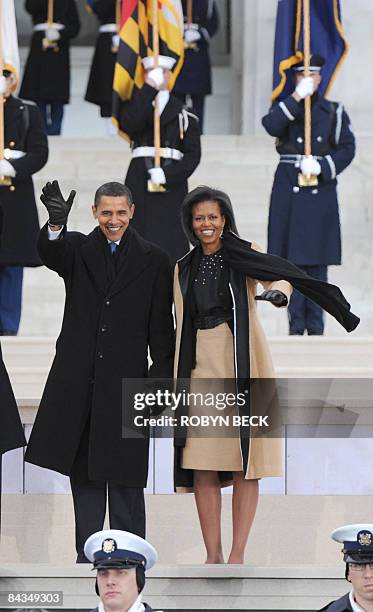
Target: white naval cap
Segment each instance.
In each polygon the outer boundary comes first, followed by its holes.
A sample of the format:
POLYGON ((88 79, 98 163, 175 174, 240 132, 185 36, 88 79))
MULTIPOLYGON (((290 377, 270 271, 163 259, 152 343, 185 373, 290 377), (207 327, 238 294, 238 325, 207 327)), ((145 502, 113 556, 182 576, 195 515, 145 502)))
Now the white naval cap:
MULTIPOLYGON (((158 67, 165 69, 172 70, 177 60, 168 56, 162 55, 158 55, 158 67)), ((142 63, 145 70, 149 70, 155 68, 155 56, 149 56, 142 59, 142 63)))
POLYGON ((333 531, 331 535, 332 539, 343 544, 344 561, 355 563, 364 563, 373 561, 373 524, 350 524, 338 528, 333 531))
POLYGON ((85 556, 94 563, 94 568, 99 569, 106 568, 143 566, 145 570, 149 569, 156 563, 158 555, 154 547, 144 539, 136 535, 129 532, 118 530, 102 530, 91 535, 87 540, 84 547, 85 556))

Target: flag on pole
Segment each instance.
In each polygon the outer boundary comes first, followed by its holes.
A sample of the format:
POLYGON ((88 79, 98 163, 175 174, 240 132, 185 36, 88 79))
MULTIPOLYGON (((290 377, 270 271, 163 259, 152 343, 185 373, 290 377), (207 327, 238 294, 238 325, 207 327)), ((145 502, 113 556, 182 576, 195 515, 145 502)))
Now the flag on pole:
POLYGON ((17 89, 20 71, 20 61, 19 54, 17 33, 15 13, 14 0, 2 0, 2 44, 3 48, 1 49, 3 61, 4 69, 8 70, 14 74, 16 81, 12 89, 14 91, 17 89))
MULTIPOLYGON (((275 37, 274 56, 272 101, 280 101, 287 97, 294 89, 291 67, 303 59, 303 0, 278 0, 275 37)), ((310 0, 311 53, 323 56, 326 62, 322 69, 322 80, 319 90, 322 95, 327 95, 337 73, 349 50, 349 46, 344 36, 341 19, 341 4, 339 0, 310 0)))
MULTIPOLYGON (((117 124, 120 102, 131 99, 135 88, 141 89, 144 83, 144 71, 141 61, 144 57, 153 55, 153 40, 152 33, 153 11, 153 0, 123 0, 120 31, 120 41, 115 68, 113 86, 113 119, 117 124)), ((159 53, 173 58, 177 61, 172 71, 170 86, 171 90, 182 67, 184 55, 183 32, 183 14, 181 0, 158 0, 159 53)))

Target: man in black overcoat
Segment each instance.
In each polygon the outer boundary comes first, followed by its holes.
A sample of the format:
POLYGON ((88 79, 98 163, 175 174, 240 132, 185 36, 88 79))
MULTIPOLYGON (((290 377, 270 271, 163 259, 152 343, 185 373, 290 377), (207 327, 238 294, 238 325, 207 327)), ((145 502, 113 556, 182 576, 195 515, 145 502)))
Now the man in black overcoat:
POLYGON ((89 3, 90 10, 95 14, 99 22, 99 32, 95 47, 85 96, 85 100, 94 104, 100 107, 100 113, 101 117, 109 119, 107 124, 109 133, 114 134, 114 127, 111 122, 113 85, 114 71, 119 42, 116 20, 116 10, 117 0, 91 0, 89 3))
POLYGON ((194 112, 199 119, 201 132, 203 132, 205 96, 212 93, 211 63, 209 51, 210 41, 219 28, 219 15, 215 0, 192 0, 192 23, 188 23, 187 12, 188 0, 182 0, 184 19, 184 40, 185 50, 183 67, 177 79, 173 90, 174 94, 194 112))
POLYGON ((93 569, 97 570, 95 590, 100 599, 100 605, 91 612, 152 612, 152 608, 147 604, 142 602, 142 592, 145 586, 146 577, 145 573, 156 563, 158 555, 154 547, 144 539, 128 532, 117 530, 105 530, 92 534, 85 544, 85 555, 93 564, 93 569))
POLYGON ((23 267, 33 267, 41 265, 36 246, 39 229, 39 224, 32 175, 37 172, 46 164, 48 157, 48 143, 45 128, 38 109, 33 103, 27 103, 11 94, 16 85, 15 76, 9 71, 4 69, 4 76, 0 78, 0 89, 4 96, 4 159, 0 161, 0 175, 7 179, 0 184, 0 210, 3 215, 3 230, 1 238, 0 259, 0 335, 17 335, 21 315, 23 267))
POLYGON ((353 524, 341 527, 333 531, 331 535, 332 539, 342 544, 343 558, 346 564, 345 575, 346 580, 352 585, 351 590, 340 598, 326 605, 319 612, 373 612, 373 524, 353 524))
POLYGON ((47 23, 48 7, 48 0, 26 0, 25 5, 26 10, 31 16, 34 30, 31 42, 30 51, 26 63, 20 93, 20 97, 36 102, 43 116, 47 130, 49 135, 60 135, 65 104, 68 104, 70 96, 70 42, 72 38, 76 37, 80 29, 80 21, 75 0, 53 0, 53 23, 51 28, 47 23))
MULTIPOLYGON (((46 384, 26 455, 27 461, 70 476, 75 511, 77 562, 86 562, 83 547, 88 536, 103 527, 106 509, 106 497, 108 492, 110 526, 145 536, 144 488, 147 484, 149 439, 145 437, 137 439, 122 436, 122 380, 148 377, 171 378, 174 349, 174 333, 172 311, 172 273, 167 254, 139 236, 130 224, 135 209, 129 189, 121 183, 106 183, 97 190, 92 211, 99 224, 89 235, 66 230, 68 214, 76 192, 71 193, 67 201, 63 199, 58 184, 55 180, 45 186, 41 198, 49 212, 49 223, 41 229, 38 246, 41 258, 45 265, 59 274, 64 280, 66 291, 65 309, 61 332, 56 345, 56 355, 46 384), (148 370, 148 348, 153 364, 148 370)), ((124 402, 124 412, 131 408, 124 402)))
POLYGON ((143 237, 157 244, 167 251, 173 264, 189 250, 189 244, 181 226, 180 213, 182 202, 188 191, 187 180, 198 166, 201 156, 200 132, 197 117, 182 107, 182 102, 169 92, 170 71, 174 62, 173 58, 159 55, 159 67, 154 68, 154 57, 150 56, 142 60, 145 70, 145 83, 140 90, 135 89, 131 100, 122 103, 119 118, 120 127, 132 140, 132 157, 124 183, 131 189, 136 207, 134 226, 143 237), (154 101, 157 95, 160 113, 161 159, 161 168, 154 168, 154 101), (149 180, 166 190, 162 192, 147 190, 149 180))
MULTIPOLYGON (((327 100, 317 92, 321 79, 320 72, 325 61, 321 56, 311 55, 310 77, 304 77, 304 66, 302 61, 294 67, 295 91, 284 100, 274 104, 267 115, 262 118, 263 126, 270 135, 276 137, 276 149, 280 157, 274 180, 271 197, 268 227, 268 252, 285 258, 304 270, 310 275, 322 281, 327 281, 327 266, 341 264, 341 236, 336 177, 350 164, 355 154, 355 140, 348 115, 341 104, 327 100), (312 156, 304 158, 304 98, 311 94, 312 156), (300 173, 304 175, 316 175, 318 180, 318 186, 299 186, 297 177, 300 173)), ((294 335, 322 335, 324 330, 323 313, 321 307, 294 290, 288 307, 289 321, 289 334, 294 335)))

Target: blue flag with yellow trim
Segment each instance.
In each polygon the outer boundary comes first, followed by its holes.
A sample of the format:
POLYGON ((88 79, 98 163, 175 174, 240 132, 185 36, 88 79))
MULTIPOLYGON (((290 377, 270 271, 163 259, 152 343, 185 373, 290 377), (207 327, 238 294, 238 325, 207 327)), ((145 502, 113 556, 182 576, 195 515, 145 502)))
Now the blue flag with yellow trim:
MULTIPOLYGON (((292 79, 292 66, 303 59, 303 0, 278 0, 274 52, 273 82, 272 101, 281 101, 293 92, 294 86, 292 79)), ((341 8, 339 0, 310 0, 311 53, 321 55, 325 58, 326 62, 321 71, 322 79, 319 90, 322 95, 327 95, 337 72, 341 65, 349 49, 343 33, 341 21, 341 8)))

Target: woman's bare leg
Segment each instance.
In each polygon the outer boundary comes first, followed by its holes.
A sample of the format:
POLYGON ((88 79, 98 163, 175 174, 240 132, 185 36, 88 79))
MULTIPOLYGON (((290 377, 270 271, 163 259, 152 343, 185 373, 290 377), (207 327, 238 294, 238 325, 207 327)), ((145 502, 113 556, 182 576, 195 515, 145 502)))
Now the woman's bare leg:
POLYGON ((233 538, 232 547, 228 562, 232 564, 240 564, 244 563, 244 554, 250 530, 255 516, 258 500, 259 489, 258 480, 245 480, 243 472, 233 472, 233 479, 232 513, 233 525, 233 538))
POLYGON ((224 562, 221 539, 221 490, 217 472, 201 470, 194 470, 194 490, 197 509, 203 537, 207 553, 206 563, 210 563, 215 564, 224 562))

